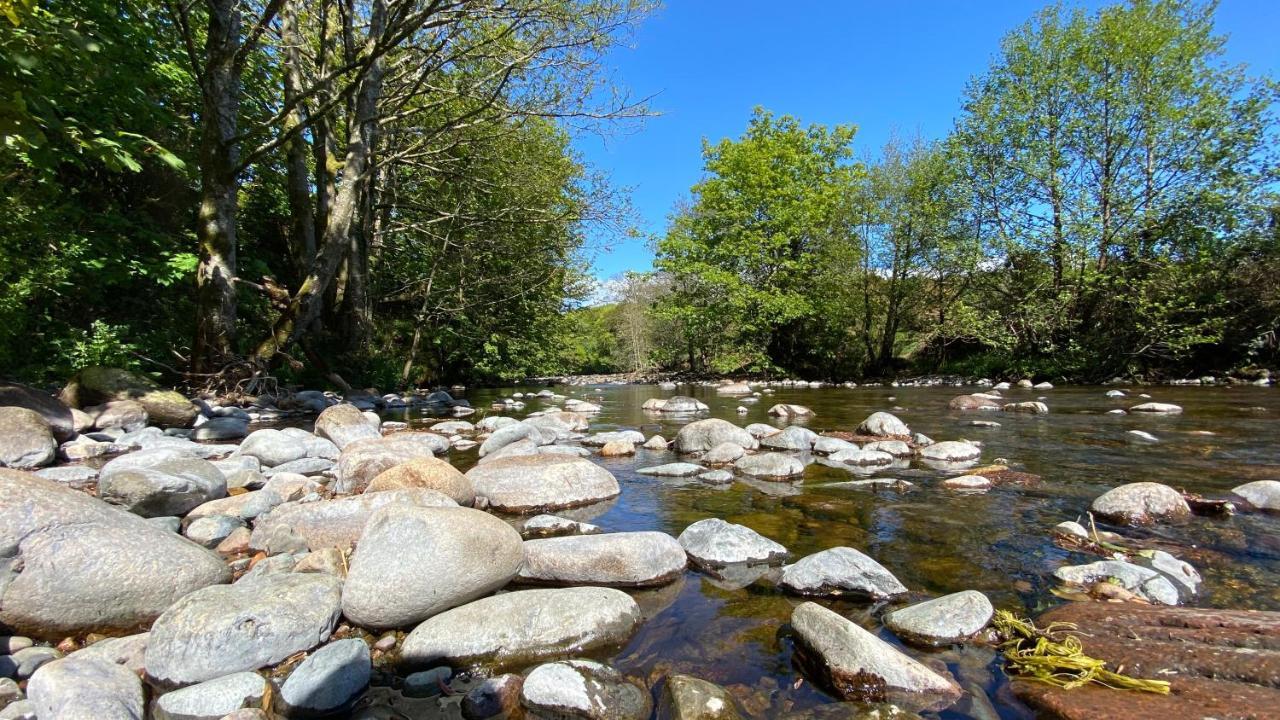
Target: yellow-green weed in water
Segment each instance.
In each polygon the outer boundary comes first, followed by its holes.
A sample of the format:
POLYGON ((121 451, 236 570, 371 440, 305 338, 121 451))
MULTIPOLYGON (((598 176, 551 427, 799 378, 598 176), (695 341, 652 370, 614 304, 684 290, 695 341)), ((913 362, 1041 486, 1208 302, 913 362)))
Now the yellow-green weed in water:
POLYGON ((1069 633, 1078 627, 1070 623, 1052 623, 1042 630, 1037 628, 1032 621, 1019 618, 1009 611, 998 610, 992 623, 1002 639, 999 646, 1006 661, 1006 672, 1021 679, 1038 681, 1066 689, 1073 689, 1091 683, 1115 689, 1130 689, 1163 694, 1170 693, 1170 684, 1166 681, 1134 678, 1106 669, 1106 661, 1086 656, 1079 638, 1069 633))

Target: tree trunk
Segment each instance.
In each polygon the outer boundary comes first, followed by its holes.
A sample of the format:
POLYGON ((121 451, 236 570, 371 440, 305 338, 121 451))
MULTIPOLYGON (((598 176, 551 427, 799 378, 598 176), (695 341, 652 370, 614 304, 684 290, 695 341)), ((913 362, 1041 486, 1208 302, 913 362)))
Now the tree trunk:
MULTIPOLYGON (((314 258, 316 248, 315 215, 312 207, 309 172, 307 161, 308 144, 301 134, 290 141, 286 147, 287 187, 291 218, 290 249, 295 269, 289 284, 296 286, 303 277, 314 258)), ((293 102, 303 91, 302 58, 301 54, 302 36, 298 23, 297 0, 288 0, 281 10, 281 31, 284 44, 285 71, 284 76, 284 94, 286 102, 293 102)), ((306 122, 303 108, 300 102, 289 115, 286 130, 306 122)))
POLYGON ((237 309, 235 281, 236 273, 238 186, 235 169, 239 161, 237 145, 234 141, 238 128, 240 85, 236 56, 241 46, 242 21, 238 0, 210 0, 203 73, 200 154, 201 191, 196 233, 199 246, 199 262, 196 275, 197 295, 196 329, 191 360, 193 372, 206 372, 233 355, 237 309))
MULTIPOLYGON (((276 321, 269 337, 260 344, 254 354, 254 360, 263 364, 270 362, 274 355, 295 343, 320 312, 325 291, 333 281, 339 265, 349 247, 352 224, 361 207, 360 192, 365 176, 369 172, 378 130, 378 109, 384 72, 384 59, 377 57, 362 80, 358 93, 354 127, 342 173, 342 185, 330 209, 323 240, 308 275, 296 292, 289 306, 276 321)), ((382 34, 386 18, 386 0, 375 0, 370 18, 369 35, 371 43, 382 34)))

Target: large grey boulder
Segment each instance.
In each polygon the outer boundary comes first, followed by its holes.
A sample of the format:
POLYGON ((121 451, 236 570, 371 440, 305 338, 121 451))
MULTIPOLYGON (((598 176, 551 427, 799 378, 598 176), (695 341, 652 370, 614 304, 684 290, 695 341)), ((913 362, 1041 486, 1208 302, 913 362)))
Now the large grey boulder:
POLYGON ((1231 493, 1243 499, 1255 508, 1273 512, 1280 512, 1280 481, 1274 480, 1260 480, 1233 487, 1231 493))
POLYGON ((953 680, 938 674, 851 621, 813 602, 804 602, 793 611, 791 622, 804 667, 823 685, 832 688, 841 698, 866 702, 893 702, 915 710, 940 710, 954 703, 963 693, 953 680))
POLYGON ((260 707, 268 689, 266 679, 255 672, 244 671, 223 676, 164 694, 153 705, 153 720, 218 720, 240 709, 260 707))
POLYGON ((14 383, 0 382, 0 407, 15 407, 24 408, 38 413, 48 425, 55 438, 61 442, 72 438, 78 432, 71 408, 52 395, 27 386, 14 383))
POLYGON ((380 509, 370 518, 352 557, 342 599, 343 613, 355 624, 374 629, 405 627, 489 593, 507 584, 517 573, 523 558, 523 545, 519 534, 508 524, 484 512, 465 508, 432 508, 395 506, 380 509))
POLYGON ((908 426, 893 414, 885 412, 876 412, 868 416, 858 427, 856 431, 860 434, 879 437, 909 437, 911 432, 908 426))
POLYGON ((315 435, 332 441, 341 451, 352 443, 362 440, 382 438, 380 431, 369 423, 362 411, 352 404, 343 403, 326 408, 320 413, 315 422, 315 435))
POLYGON ((526 678, 522 688, 521 699, 525 709, 535 717, 560 718, 581 718, 585 720, 648 720, 652 706, 648 691, 625 679, 614 669, 594 661, 574 659, 544 664, 533 669, 526 678))
POLYGON ((528 440, 535 446, 546 444, 554 440, 554 430, 550 439, 545 439, 541 429, 533 425, 523 422, 516 422, 502 427, 496 430, 480 445, 479 452, 480 457, 485 457, 521 440, 528 440))
POLYGON ((257 519, 248 545, 253 550, 263 550, 271 553, 285 551, 294 540, 311 551, 334 547, 344 551, 350 549, 360 537, 371 517, 380 509, 393 506, 414 507, 456 507, 456 503, 450 498, 434 490, 422 489, 391 490, 310 502, 291 502, 280 505, 257 519))
POLYGON ((146 675, 159 687, 183 686, 276 664, 296 653, 310 650, 328 639, 341 613, 341 581, 326 574, 267 573, 226 586, 213 586, 191 593, 170 607, 152 626, 145 657, 146 675))
POLYGON ((361 493, 372 480, 384 471, 414 459, 447 453, 449 446, 448 438, 433 433, 410 431, 396 433, 382 438, 361 440, 350 444, 343 449, 339 458, 332 489, 337 493, 361 493))
POLYGON ((158 463, 149 466, 121 470, 101 474, 98 491, 100 498, 144 517, 181 516, 209 501, 227 497, 226 477, 207 460, 196 458, 181 458, 158 463))
POLYGON ((782 450, 789 450, 806 451, 812 449, 818 434, 804 427, 792 425, 785 428, 780 432, 760 438, 759 445, 763 448, 782 450))
POLYGON ((421 623, 406 638, 401 649, 401 660, 413 667, 427 667, 443 663, 455 666, 466 666, 479 663, 518 666, 542 659, 567 656, 620 645, 629 640, 641 622, 640 608, 624 591, 600 587, 521 590, 488 597, 448 610, 421 623))
POLYGON ((654 409, 664 413, 675 414, 691 414, 708 411, 709 407, 705 404, 691 397, 685 396, 674 396, 659 403, 655 403, 654 409))
POLYGON ((1094 500, 1090 509, 1102 519, 1113 523, 1131 525, 1146 525, 1161 521, 1182 519, 1191 516, 1190 506, 1178 491, 1166 485, 1152 482, 1137 482, 1119 486, 1108 491, 1094 500))
POLYGON ((886 626, 904 640, 930 646, 947 645, 969 639, 985 628, 992 618, 994 610, 989 600, 980 592, 970 590, 951 594, 905 607, 886 614, 883 619, 886 626))
POLYGON ((89 419, 93 428, 102 431, 122 430, 130 433, 144 430, 150 418, 145 407, 141 403, 131 400, 119 400, 86 407, 82 411, 89 419))
POLYGON ((700 458, 701 462, 710 465, 719 465, 730 464, 743 456, 746 451, 742 446, 728 442, 720 444, 703 454, 700 458))
POLYGON ((592 447, 603 447, 615 442, 628 442, 634 445, 642 445, 645 441, 644 433, 634 430, 621 430, 596 433, 583 438, 579 441, 582 445, 592 447))
POLYGON ((320 717, 332 715, 350 707, 368 686, 372 670, 370 649, 363 639, 350 638, 333 642, 311 654, 297 666, 281 686, 278 701, 287 717, 320 717))
POLYGON ((475 491, 471 481, 451 464, 435 457, 420 457, 389 469, 381 473, 371 481, 364 491, 367 494, 390 490, 411 489, 429 489, 445 494, 461 505, 469 506, 473 504, 475 497, 475 491))
POLYGON ((200 412, 199 407, 176 391, 162 389, 149 379, 141 375, 124 369, 95 366, 83 368, 63 389, 59 398, 71 408, 83 408, 113 401, 132 400, 141 404, 146 410, 151 422, 162 427, 190 427, 200 412))
POLYGON ((40 667, 30 679, 27 689, 28 698, 35 705, 37 717, 61 720, 143 720, 145 709, 142 684, 137 676, 128 669, 97 656, 82 657, 78 654, 48 663, 40 667))
POLYGON ((812 448, 813 452, 826 455, 829 455, 844 451, 852 452, 858 450, 859 446, 847 441, 837 438, 823 435, 819 435, 814 441, 812 448))
POLYGON ((769 480, 782 480, 802 476, 805 470, 805 464, 795 456, 778 452, 766 452, 745 456, 734 462, 734 469, 740 473, 753 477, 769 480))
POLYGON ((686 566, 686 554, 678 542, 669 535, 660 532, 646 531, 563 537, 525 541, 524 546, 525 564, 520 568, 518 578, 525 582, 555 585, 590 585, 640 587, 666 584, 681 576, 686 566))
POLYGON ((473 484, 476 495, 487 500, 490 508, 500 511, 521 513, 540 512, 586 505, 615 497, 620 494, 620 488, 615 477, 606 469, 586 459, 563 455, 539 454, 530 456, 504 458, 472 468, 466 474, 473 484))
POLYGON ((27 469, 40 467, 51 464, 56 458, 58 445, 47 421, 36 411, 21 407, 9 406, 0 406, 0 467, 27 469))
POLYGON ((787 548, 742 525, 732 524, 718 518, 708 518, 689 525, 677 539, 691 559, 700 566, 715 568, 741 563, 769 563, 782 560, 787 554, 787 548))
POLYGON ((207 585, 228 582, 231 573, 221 559, 215 554, 144 519, 81 493, 26 473, 0 470, 0 507, 22 510, 0 513, 0 542, 8 569, 0 589, 0 623, 25 634, 56 639, 93 632, 123 632, 145 627, 180 597, 207 585))
POLYGON ((306 442, 276 429, 268 428, 255 431, 247 436, 241 444, 239 454, 257 458, 263 466, 273 467, 308 457, 308 448, 306 442))
POLYGON ((873 559, 853 548, 847 547, 836 547, 807 556, 783 569, 780 585, 783 589, 800 595, 827 596, 849 595, 877 599, 883 599, 907 592, 907 588, 889 571, 873 559))
POLYGON ((758 447, 757 439, 744 429, 717 417, 693 422, 682 427, 675 437, 673 446, 676 451, 682 453, 698 453, 705 452, 723 443, 729 442, 747 449, 754 449, 758 447))

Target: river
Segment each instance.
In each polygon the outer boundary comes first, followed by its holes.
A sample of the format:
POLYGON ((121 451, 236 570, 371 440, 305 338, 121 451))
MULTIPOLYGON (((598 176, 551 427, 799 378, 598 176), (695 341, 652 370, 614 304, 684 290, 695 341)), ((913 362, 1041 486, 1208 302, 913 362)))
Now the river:
MULTIPOLYGON (((840 544, 855 547, 881 562, 913 591, 912 601, 968 589, 984 591, 996 607, 1033 615, 1062 601, 1052 594, 1052 572, 1061 565, 1091 562, 1098 558, 1062 550, 1053 544, 1049 529, 1063 520, 1082 519, 1092 499, 1115 485, 1150 480, 1213 497, 1225 497, 1231 487, 1258 479, 1280 479, 1280 443, 1275 442, 1280 391, 1252 386, 1127 388, 1128 398, 1107 398, 1102 387, 1068 387, 1042 391, 1016 388, 1003 394, 1011 401, 1042 399, 1051 409, 1047 415, 950 411, 948 400, 978 388, 775 388, 739 416, 739 400, 703 386, 682 386, 671 392, 649 385, 551 388, 604 406, 592 419, 591 432, 634 428, 671 439, 687 418, 666 418, 640 409, 646 398, 689 394, 710 405, 710 415, 742 425, 755 422, 787 425, 765 413, 773 403, 797 403, 816 413, 804 424, 814 431, 853 430, 870 412, 890 411, 933 440, 981 440, 984 465, 1001 459, 1013 469, 1042 476, 1034 485, 1002 485, 980 494, 952 492, 937 483, 949 475, 918 465, 860 474, 812 463, 800 483, 737 482, 723 487, 640 475, 636 469, 678 460, 674 453, 641 449, 631 458, 592 458, 616 475, 623 491, 616 500, 577 516, 611 531, 658 530, 676 535, 697 519, 716 517, 749 527, 789 548, 793 559, 840 544), (1185 408, 1181 415, 1106 414, 1145 401, 1138 393, 1185 408), (870 490, 832 484, 864 477, 896 477, 914 483, 908 490, 870 490), (1132 441, 1128 430, 1149 431, 1159 442, 1132 441), (1000 427, 969 426, 973 419, 996 420, 1000 427)), ((762 582, 739 589, 690 569, 669 587, 633 593, 647 617, 640 631, 622 651, 599 659, 652 684, 667 672, 688 673, 725 686, 757 717, 833 717, 832 700, 794 670, 786 624, 798 600, 762 582)), ((1280 517, 1243 512, 1227 519, 1193 518, 1190 522, 1122 532, 1132 535, 1156 535, 1187 549, 1180 556, 1195 564, 1205 579, 1197 606, 1280 610, 1280 517)), ((992 649, 969 646, 933 651, 971 693, 939 718, 1030 717, 1009 692, 992 649)), ((822 602, 898 646, 900 642, 876 619, 885 607, 849 601, 822 602)), ((542 387, 464 392, 482 417, 493 400, 542 387)), ((465 471, 477 460, 475 451, 452 453, 452 462, 465 471)), ((518 417, 551 405, 530 397, 518 417)), ((421 419, 390 413, 387 419, 421 419)))

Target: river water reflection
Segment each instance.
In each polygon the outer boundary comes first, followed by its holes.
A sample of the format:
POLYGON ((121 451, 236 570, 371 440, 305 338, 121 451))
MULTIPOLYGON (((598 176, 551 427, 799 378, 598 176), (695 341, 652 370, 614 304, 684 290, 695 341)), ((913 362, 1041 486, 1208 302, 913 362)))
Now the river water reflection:
MULTIPOLYGON (((552 388, 603 405, 590 430, 637 429, 671 439, 689 417, 667 418, 640 410, 645 399, 684 393, 710 405, 710 415, 742 425, 757 422, 787 425, 765 414, 774 402, 798 403, 816 411, 805 424, 814 431, 851 430, 873 411, 890 411, 935 440, 971 439, 983 442, 983 464, 1003 458, 1014 469, 1043 476, 1037 485, 997 487, 981 495, 944 490, 938 482, 949 475, 919 465, 861 475, 811 463, 801 483, 739 482, 723 487, 643 476, 636 469, 676 461, 675 453, 640 449, 634 457, 595 460, 619 479, 623 494, 588 518, 606 531, 661 530, 676 536, 692 522, 712 516, 743 524, 788 547, 793 559, 840 544, 858 548, 889 568, 919 599, 967 589, 984 591, 996 606, 1033 614, 1060 602, 1049 590, 1055 568, 1097 559, 1056 548, 1047 530, 1061 521, 1081 518, 1092 499, 1111 487, 1134 481, 1155 481, 1215 497, 1248 480, 1280 479, 1280 444, 1276 440, 1280 390, 1252 387, 1134 388, 1128 398, 1105 398, 1106 387, 1006 391, 1011 402, 1043 398, 1052 411, 1046 415, 949 411, 948 400, 977 388, 777 388, 739 416, 739 400, 705 387, 603 386, 552 388), (1185 407, 1183 415, 1109 415, 1106 411, 1138 404, 1140 393, 1185 407), (874 491, 833 484, 866 476, 910 479, 911 489, 874 491), (1137 428, 1155 435, 1159 443, 1133 442, 1125 434, 1137 428), (999 421, 1001 427, 985 428, 967 424, 976 418, 999 421)), ((780 593, 765 582, 747 586, 715 580, 690 569, 680 581, 661 589, 634 593, 647 619, 631 644, 604 660, 651 685, 668 672, 684 672, 727 686, 754 717, 856 717, 799 676, 792 663, 786 624, 799 599, 780 593)), ((1206 579, 1197 606, 1280 610, 1280 517, 1240 513, 1229 519, 1197 518, 1188 523, 1142 531, 1178 543, 1206 579)), ((946 664, 968 692, 965 699, 939 717, 1027 717, 1016 700, 1012 700, 992 652, 984 648, 951 649, 911 655, 946 664)), ((859 602, 823 602, 894 644, 898 642, 876 619, 885 608, 859 602)), ((465 396, 485 415, 492 400, 541 387, 472 391, 465 396)), ((464 470, 476 462, 476 451, 452 453, 452 461, 464 470)), ((549 406, 550 402, 529 397, 516 418, 549 406)))

